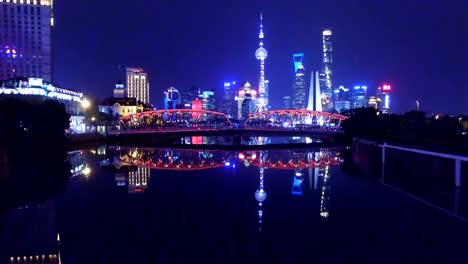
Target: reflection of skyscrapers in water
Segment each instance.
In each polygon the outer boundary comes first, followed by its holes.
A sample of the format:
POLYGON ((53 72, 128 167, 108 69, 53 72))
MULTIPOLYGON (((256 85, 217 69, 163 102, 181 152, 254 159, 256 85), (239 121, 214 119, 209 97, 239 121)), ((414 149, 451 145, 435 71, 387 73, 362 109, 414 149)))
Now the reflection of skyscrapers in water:
POLYGON ((259 181, 259 187, 255 193, 255 199, 257 200, 258 204, 258 217, 259 231, 262 231, 263 217, 263 203, 267 197, 267 193, 264 189, 264 168, 260 168, 259 170, 260 174, 259 181))
POLYGON ((147 187, 149 178, 150 178, 150 170, 149 168, 141 167, 136 167, 136 169, 134 170, 130 170, 128 173, 128 192, 131 193, 140 193, 144 192, 147 187))
POLYGON ((11 212, 8 216, 6 222, 5 236, 0 245, 0 263, 60 263, 59 244, 56 219, 56 206, 55 201, 50 201, 43 204, 22 207, 11 212))
POLYGON ((328 218, 329 214, 330 191, 329 170, 329 166, 326 166, 323 170, 322 185, 321 189, 320 208, 320 216, 325 219, 328 218))

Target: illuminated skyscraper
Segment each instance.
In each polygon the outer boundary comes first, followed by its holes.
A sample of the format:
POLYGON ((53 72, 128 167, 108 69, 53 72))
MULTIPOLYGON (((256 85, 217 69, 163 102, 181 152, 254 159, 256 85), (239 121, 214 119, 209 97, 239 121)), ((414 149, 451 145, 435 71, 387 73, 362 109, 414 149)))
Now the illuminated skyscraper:
POLYGON ((303 66, 304 65, 300 65, 297 70, 295 76, 295 80, 293 90, 293 108, 298 110, 302 109, 306 109, 306 87, 305 70, 303 66))
POLYGON ((127 96, 132 98, 136 98, 137 100, 142 102, 149 105, 149 82, 147 77, 147 73, 146 73, 140 68, 134 68, 126 67, 127 89, 127 96))
POLYGON ((164 93, 164 108, 165 110, 172 109, 183 108, 182 104, 181 103, 181 98, 179 93, 177 89, 173 87, 169 87, 167 91, 165 92, 164 93))
POLYGON ((201 99, 202 103, 202 109, 205 110, 215 111, 216 109, 216 103, 214 91, 210 90, 205 90, 200 92, 199 98, 201 99))
POLYGON ((322 93, 323 111, 331 111, 333 108, 333 103, 332 94, 333 96, 332 87, 332 65, 333 61, 332 52, 332 31, 329 29, 327 29, 322 32, 323 52, 323 73, 322 82, 324 86, 322 84, 322 93))
POLYGON ((286 110, 292 109, 291 98, 290 96, 284 96, 283 99, 283 109, 286 110))
POLYGON ((309 92, 309 96, 307 110, 322 111, 322 105, 321 90, 319 78, 319 72, 317 71, 312 71, 311 76, 310 87, 309 92))
POLYGON ((350 110, 351 106, 351 94, 350 89, 343 87, 345 86, 340 86, 339 88, 334 90, 334 102, 335 110, 339 112, 346 111, 350 110))
POLYGON ((390 113, 390 105, 391 101, 390 97, 391 91, 391 86, 387 84, 385 84, 380 87, 378 87, 377 91, 377 95, 376 97, 381 100, 382 106, 381 104, 381 109, 383 113, 390 113))
POLYGON ((0 80, 16 77, 37 78, 41 78, 47 81, 53 81, 52 70, 52 54, 51 31, 53 24, 53 0, 0 0, 0 80))
POLYGON ((367 107, 367 86, 355 86, 353 90, 353 94, 352 97, 353 99, 352 108, 356 108, 367 107))
POLYGON ((238 102, 238 106, 237 119, 242 119, 247 118, 248 114, 252 112, 252 101, 255 100, 257 93, 255 90, 251 89, 251 86, 249 82, 246 82, 243 87, 239 92, 238 96, 234 99, 238 102))
POLYGON ((298 72, 296 71, 298 70, 299 66, 303 65, 303 63, 304 53, 295 53, 294 55, 293 53, 294 70, 294 72, 298 72))
POLYGON ((259 95, 255 101, 255 112, 260 112, 268 110, 268 98, 266 89, 265 84, 265 59, 267 58, 268 54, 267 50, 263 46, 263 40, 264 36, 263 29, 263 18, 261 13, 260 16, 260 22, 259 43, 259 47, 255 53, 256 58, 260 61, 260 74, 258 94, 259 95))
POLYGON ((236 90, 235 88, 236 82, 224 82, 223 98, 222 99, 221 110, 226 116, 230 118, 234 118, 235 116, 236 111, 235 98, 236 90))

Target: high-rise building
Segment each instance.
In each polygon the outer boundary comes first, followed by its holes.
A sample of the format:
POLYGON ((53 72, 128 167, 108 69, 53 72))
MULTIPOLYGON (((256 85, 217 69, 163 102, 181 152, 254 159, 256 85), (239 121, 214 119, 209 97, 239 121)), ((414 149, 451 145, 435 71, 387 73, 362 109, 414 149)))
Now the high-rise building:
POLYGON ((17 77, 36 78, 40 78, 46 81, 53 81, 52 70, 52 53, 51 30, 53 23, 53 0, 0 0, 0 79, 7 79, 17 77))
POLYGON ((123 83, 119 80, 115 87, 113 91, 113 97, 116 98, 124 98, 126 97, 126 93, 125 88, 123 83))
POLYGON ((180 94, 181 98, 181 104, 183 104, 183 108, 187 109, 191 109, 191 104, 195 99, 199 98, 200 93, 200 89, 195 86, 192 86, 187 89, 186 89, 180 94))
POLYGON ((296 71, 298 70, 299 66, 303 65, 303 63, 304 53, 295 53, 294 55, 293 53, 294 70, 294 72, 298 72, 296 71))
POLYGON ((356 108, 367 107, 367 86, 354 86, 352 98, 353 99, 352 108, 356 108))
POLYGON ((230 118, 234 118, 235 116, 236 111, 235 96, 236 90, 235 88, 236 82, 224 82, 223 96, 221 106, 221 110, 226 116, 230 118))
POLYGON ((376 109, 377 110, 381 110, 381 102, 380 98, 374 97, 376 96, 371 96, 368 101, 368 107, 371 107, 376 109))
POLYGON ((239 90, 238 96, 234 99, 238 102, 238 106, 237 119, 243 119, 247 118, 248 114, 252 112, 253 112, 253 106, 252 101, 256 99, 257 93, 256 91, 252 89, 250 83, 246 82, 241 90, 239 90))
POLYGON ((333 102, 332 95, 333 97, 332 86, 332 65, 333 61, 332 52, 332 31, 329 29, 327 29, 322 32, 323 56, 323 71, 322 82, 324 86, 322 84, 322 95, 323 111, 329 111, 333 110, 333 102))
POLYGON ((265 59, 267 58, 268 54, 267 50, 263 46, 264 33, 263 30, 263 18, 261 13, 260 15, 260 22, 259 43, 259 47, 255 53, 256 58, 260 61, 260 74, 259 83, 258 96, 255 101, 255 112, 267 111, 269 102, 265 85, 265 59))
POLYGON ((130 97, 135 98, 139 101, 149 105, 149 83, 147 75, 141 68, 136 68, 126 67, 127 89, 127 96, 130 97))
POLYGON ((377 96, 376 96, 382 103, 381 107, 381 111, 384 113, 390 113, 390 107, 391 99, 390 101, 391 93, 391 86, 387 84, 385 84, 377 88, 377 96))
POLYGON ((293 108, 298 110, 302 109, 306 109, 306 83, 305 70, 303 66, 304 65, 300 65, 295 75, 295 80, 293 90, 293 108))
POLYGON ((292 109, 292 105, 291 98, 290 96, 284 96, 283 99, 283 109, 286 110, 292 109))
POLYGON ((208 110, 212 111, 216 110, 216 103, 214 91, 210 90, 205 90, 200 93, 199 98, 201 99, 202 103, 202 109, 204 110, 208 110))
POLYGON ((319 76, 319 72, 317 71, 312 71, 311 76, 310 87, 309 92, 309 96, 307 110, 319 111, 323 111, 322 104, 321 89, 320 85, 319 76))
POLYGON ((185 108, 182 106, 180 94, 177 89, 173 87, 169 87, 167 91, 165 92, 164 93, 164 108, 165 110, 172 109, 176 109, 185 108))
POLYGON ((351 106, 351 94, 350 89, 346 88, 343 86, 339 86, 339 88, 334 90, 334 106, 336 111, 339 112, 346 111, 350 110, 351 106))

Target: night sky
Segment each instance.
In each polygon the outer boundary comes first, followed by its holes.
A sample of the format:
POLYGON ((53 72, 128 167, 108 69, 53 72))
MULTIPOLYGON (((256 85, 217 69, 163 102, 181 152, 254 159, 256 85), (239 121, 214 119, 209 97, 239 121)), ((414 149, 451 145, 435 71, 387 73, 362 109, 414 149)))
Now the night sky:
POLYGON ((82 91, 90 96, 100 99, 111 96, 113 87, 117 80, 125 80, 125 66, 143 67, 149 76, 151 102, 159 109, 163 104, 163 91, 171 86, 182 89, 195 85, 205 89, 214 89, 221 93, 224 81, 250 82, 258 87, 259 64, 253 55, 258 46, 258 27, 260 10, 264 15, 265 48, 270 52, 266 62, 266 76, 270 81, 270 99, 274 108, 282 108, 282 96, 291 95, 294 76, 292 52, 305 52, 305 70, 321 69, 322 52, 321 31, 328 26, 333 30, 334 67, 333 86, 343 85, 350 88, 358 84, 367 85, 373 94, 377 86, 385 82, 392 85, 394 95, 392 105, 394 112, 408 111, 415 108, 415 100, 420 100, 422 109, 427 112, 452 113, 468 112, 468 19, 466 15, 468 2, 464 0, 369 0, 365 1, 339 0, 316 1, 312 0, 265 1, 243 0, 232 1, 214 0, 205 1, 155 0, 83 0, 75 1, 55 0, 54 52, 55 82, 62 86, 82 91))

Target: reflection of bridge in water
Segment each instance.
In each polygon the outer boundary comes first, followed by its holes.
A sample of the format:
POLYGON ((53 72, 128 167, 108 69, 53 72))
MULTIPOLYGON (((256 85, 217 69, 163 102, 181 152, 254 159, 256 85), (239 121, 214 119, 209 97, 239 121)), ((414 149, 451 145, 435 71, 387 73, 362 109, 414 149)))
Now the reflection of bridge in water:
POLYGON ((154 134, 189 135, 211 135, 218 134, 226 136, 229 135, 288 135, 288 136, 309 134, 329 136, 342 134, 341 126, 341 122, 347 118, 341 115, 315 111, 305 110, 275 110, 251 114, 243 123, 235 124, 222 113, 211 111, 187 109, 175 109, 171 110, 161 110, 149 111, 121 117, 109 131, 110 135, 154 134))

